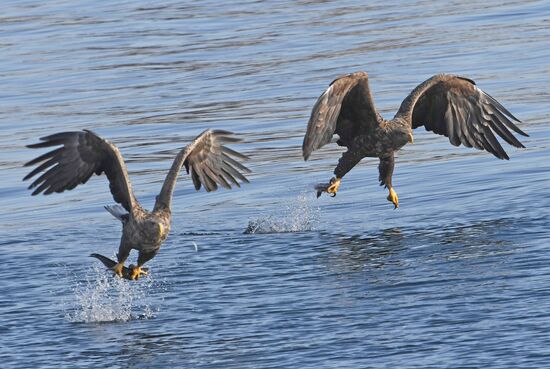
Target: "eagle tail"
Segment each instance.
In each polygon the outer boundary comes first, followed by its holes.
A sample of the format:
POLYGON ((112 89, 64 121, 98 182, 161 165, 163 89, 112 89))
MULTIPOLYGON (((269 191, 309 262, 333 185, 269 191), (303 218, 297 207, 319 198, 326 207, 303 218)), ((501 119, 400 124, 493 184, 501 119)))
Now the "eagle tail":
POLYGON ((127 211, 120 205, 108 205, 103 207, 112 215, 117 219, 123 222, 127 221, 129 215, 127 211))

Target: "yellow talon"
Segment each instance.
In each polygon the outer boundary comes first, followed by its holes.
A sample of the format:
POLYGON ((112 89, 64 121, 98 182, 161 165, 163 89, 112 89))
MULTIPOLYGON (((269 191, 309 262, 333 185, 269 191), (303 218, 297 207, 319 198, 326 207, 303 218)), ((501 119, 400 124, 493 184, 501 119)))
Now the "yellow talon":
POLYGON ((392 202, 394 205, 394 209, 397 209, 399 206, 398 202, 398 198, 397 194, 393 188, 390 188, 389 190, 389 194, 387 198, 387 200, 392 202))
POLYGON ((118 263, 113 267, 114 274, 122 278, 123 274, 124 263, 122 262, 118 263))
POLYGON ((341 182, 341 178, 338 178, 332 177, 328 184, 325 183, 316 185, 315 188, 317 191, 317 198, 319 198, 323 192, 327 192, 329 194, 333 197, 335 197, 341 182))
POLYGON ((333 178, 332 180, 331 178, 330 184, 326 191, 327 193, 332 194, 335 196, 339 188, 341 182, 341 178, 333 178))
POLYGON ((149 273, 146 271, 142 270, 140 266, 133 267, 130 275, 130 277, 131 280, 136 280, 143 275, 147 275, 149 273))

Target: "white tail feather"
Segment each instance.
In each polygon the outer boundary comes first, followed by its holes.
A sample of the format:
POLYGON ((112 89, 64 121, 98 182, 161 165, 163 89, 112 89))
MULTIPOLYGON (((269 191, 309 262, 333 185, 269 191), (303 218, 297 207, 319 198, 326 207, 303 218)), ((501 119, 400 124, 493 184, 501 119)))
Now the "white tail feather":
POLYGON ((103 207, 112 215, 116 218, 121 221, 124 221, 126 217, 127 219, 128 213, 121 205, 115 204, 117 205, 108 205, 103 207))

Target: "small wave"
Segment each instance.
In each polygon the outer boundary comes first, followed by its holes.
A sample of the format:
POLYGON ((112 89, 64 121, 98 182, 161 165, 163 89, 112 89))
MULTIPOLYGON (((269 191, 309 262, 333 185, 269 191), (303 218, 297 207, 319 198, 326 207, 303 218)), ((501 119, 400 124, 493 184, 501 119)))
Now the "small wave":
MULTIPOLYGON (((148 319, 153 317, 155 311, 148 297, 150 290, 154 283, 150 276, 145 277, 136 282, 113 277, 111 273, 102 267, 96 266, 89 270, 83 281, 78 281, 73 289, 74 298, 66 303, 67 311, 65 316, 68 321, 81 323, 118 322, 128 321, 134 319, 148 319)), ((74 276, 80 279, 82 276, 74 276)))
POLYGON ((312 230, 319 220, 320 216, 320 208, 313 205, 314 198, 313 194, 303 192, 297 198, 293 199, 275 212, 271 214, 250 220, 244 234, 251 234, 280 233, 308 231, 312 230))

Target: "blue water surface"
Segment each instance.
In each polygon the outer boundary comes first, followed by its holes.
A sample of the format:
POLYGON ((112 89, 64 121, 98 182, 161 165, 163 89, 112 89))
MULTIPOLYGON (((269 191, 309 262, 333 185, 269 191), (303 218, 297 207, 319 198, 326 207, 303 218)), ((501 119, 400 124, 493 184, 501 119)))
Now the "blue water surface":
POLYGON ((4 368, 374 368, 542 368, 550 366, 550 191, 550 92, 550 4, 546 1, 393 1, 374 3, 355 1, 54 1, 6 0, 0 15, 0 204, 0 366, 4 368), (394 181, 401 207, 394 211, 378 181, 377 160, 366 159, 344 179, 337 197, 316 199, 312 185, 329 180, 342 149, 330 144, 303 162, 301 144, 313 102, 336 76, 358 70, 368 71, 377 108, 390 119, 405 96, 420 82, 441 71, 469 76, 522 120, 526 150, 505 146, 512 160, 503 162, 482 151, 451 146, 446 138, 421 130, 398 155, 394 181), (116 143, 126 159, 137 198, 150 209, 175 154, 207 127, 236 131, 245 141, 233 147, 250 156, 251 184, 232 191, 195 192, 188 175, 182 174, 175 192, 172 231, 157 257, 148 263, 152 274, 136 283, 112 279, 88 253, 95 252, 114 257, 120 237, 120 226, 102 207, 113 203, 105 177, 94 177, 85 185, 64 194, 32 197, 21 180, 29 169, 21 166, 39 153, 24 146, 56 131, 90 129, 116 143))

